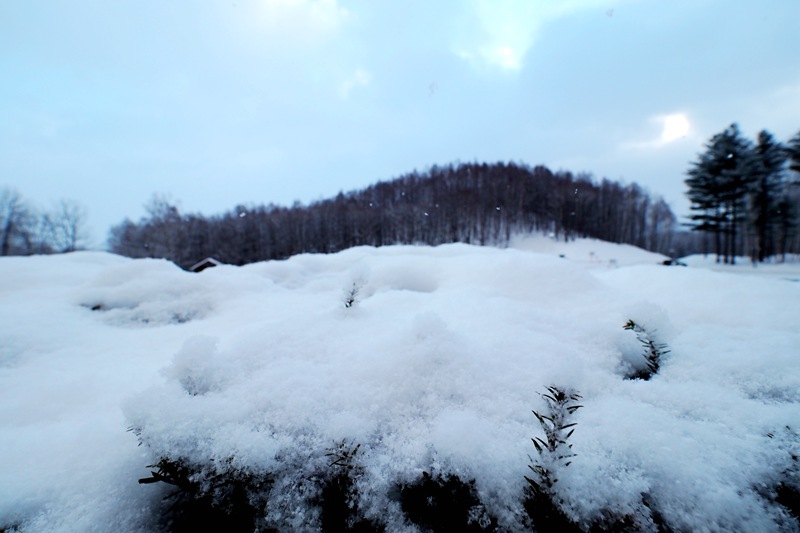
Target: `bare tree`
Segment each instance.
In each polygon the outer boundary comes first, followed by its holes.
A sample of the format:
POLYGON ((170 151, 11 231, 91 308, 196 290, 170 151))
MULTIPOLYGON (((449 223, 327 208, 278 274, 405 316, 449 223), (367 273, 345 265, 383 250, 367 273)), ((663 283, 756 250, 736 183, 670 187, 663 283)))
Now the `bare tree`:
POLYGON ((16 190, 5 188, 0 191, 0 255, 5 256, 31 253, 34 248, 34 232, 35 218, 29 206, 24 203, 21 196, 16 190))
POLYGON ((50 245, 52 249, 58 252, 70 252, 78 250, 84 245, 86 237, 85 232, 86 211, 80 204, 71 200, 62 200, 53 211, 44 215, 43 223, 46 233, 46 240, 50 245))

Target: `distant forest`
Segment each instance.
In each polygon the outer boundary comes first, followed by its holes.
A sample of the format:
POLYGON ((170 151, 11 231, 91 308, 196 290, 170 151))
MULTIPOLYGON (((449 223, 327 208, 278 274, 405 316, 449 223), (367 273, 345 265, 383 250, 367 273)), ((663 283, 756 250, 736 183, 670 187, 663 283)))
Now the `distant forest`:
POLYGON ((112 252, 131 257, 164 257, 185 268, 209 256, 225 263, 239 265, 266 260, 287 258, 298 253, 330 253, 360 245, 424 244, 431 245, 458 242, 485 245, 504 245, 515 233, 539 231, 567 241, 577 237, 591 237, 613 242, 629 244, 673 256, 689 243, 675 243, 676 218, 664 199, 653 197, 635 183, 625 185, 606 179, 597 182, 588 174, 575 175, 566 171, 553 172, 544 166, 531 167, 510 163, 433 166, 426 172, 415 172, 353 192, 339 194, 333 198, 293 207, 241 205, 221 215, 208 217, 197 214, 183 214, 167 200, 155 197, 147 207, 148 215, 137 223, 127 220, 111 229, 108 246, 112 252))

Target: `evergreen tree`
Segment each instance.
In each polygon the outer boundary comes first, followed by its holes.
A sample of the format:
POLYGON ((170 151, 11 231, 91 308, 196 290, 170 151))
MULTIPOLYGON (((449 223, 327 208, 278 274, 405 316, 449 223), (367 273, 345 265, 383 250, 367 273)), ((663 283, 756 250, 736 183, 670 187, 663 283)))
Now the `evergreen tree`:
POLYGON ((697 213, 690 216, 692 230, 714 233, 717 261, 723 259, 725 263, 734 263, 737 252, 739 229, 744 219, 747 195, 751 187, 753 172, 754 156, 750 141, 742 136, 736 124, 732 124, 722 132, 713 136, 706 145, 706 149, 692 165, 685 182, 689 189, 687 193, 692 205, 690 209, 697 213))
POLYGON ((798 217, 800 213, 800 160, 800 131, 785 145, 785 154, 788 160, 791 173, 790 179, 786 180, 780 197, 777 202, 775 216, 778 234, 777 239, 778 252, 785 261, 785 254, 792 249, 796 252, 798 251, 796 238, 798 217), (794 240, 794 245, 790 244, 794 240))
MULTIPOLYGON (((800 202, 798 202, 798 195, 786 192, 777 203, 776 208, 777 244, 778 248, 777 252, 781 255, 782 262, 786 260, 786 254, 790 248, 789 243, 796 235, 798 212, 797 206, 800 202)), ((794 250, 797 251, 796 245, 794 250)))
POLYGON ((798 132, 788 143, 785 149, 789 162, 789 169, 800 174, 800 132, 798 132))
POLYGON ((774 237, 778 220, 778 204, 782 198, 784 186, 783 179, 783 169, 787 158, 785 148, 768 132, 763 130, 758 134, 757 143, 754 150, 753 183, 751 202, 751 217, 753 228, 756 234, 756 248, 753 252, 753 259, 762 262, 768 257, 775 253, 774 237))
POLYGON ((699 160, 695 162, 688 172, 688 178, 684 181, 688 188, 687 195, 691 203, 690 209, 694 212, 689 218, 691 222, 687 223, 693 231, 710 233, 714 235, 716 255, 718 263, 722 254, 723 211, 719 188, 719 183, 716 178, 722 170, 718 162, 711 156, 709 144, 709 151, 700 155, 699 160))

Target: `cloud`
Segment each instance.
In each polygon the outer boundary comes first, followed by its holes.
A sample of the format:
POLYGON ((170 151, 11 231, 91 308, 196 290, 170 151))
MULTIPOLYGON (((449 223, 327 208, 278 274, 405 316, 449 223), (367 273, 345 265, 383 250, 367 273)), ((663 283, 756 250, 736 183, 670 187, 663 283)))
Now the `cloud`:
POLYGON ((353 74, 353 75, 341 83, 339 87, 339 94, 342 99, 346 99, 349 98, 351 91, 356 88, 366 86, 371 82, 371 74, 364 69, 358 68, 353 74))
POLYGON ((337 32, 349 14, 348 10, 340 6, 337 0, 257 0, 257 12, 258 22, 267 35, 282 38, 290 38, 294 41, 303 41, 314 44, 324 40, 337 32))
POLYGON ((455 40, 454 51, 461 58, 477 65, 486 65, 508 71, 517 71, 523 69, 525 56, 534 44, 543 26, 557 19, 590 9, 602 9, 601 13, 607 14, 611 8, 622 0, 474 0, 468 4, 470 9, 461 20, 455 40))
POLYGON ((743 130, 753 134, 762 129, 767 129, 780 137, 788 137, 797 133, 800 126, 800 79, 774 87, 771 87, 761 92, 747 96, 737 103, 741 110, 738 119, 741 123, 743 130))
POLYGON ((523 57, 532 44, 536 30, 535 3, 515 0, 499 0, 493 1, 477 0, 470 3, 470 10, 463 19, 458 30, 461 34, 456 37, 456 52, 459 57, 473 63, 514 71, 521 69, 523 57))
POLYGON ((503 45, 492 47, 485 47, 480 50, 480 57, 488 63, 502 68, 508 70, 519 70, 522 66, 522 60, 526 47, 515 47, 503 45))
POLYGON ((676 112, 676 113, 657 115, 649 118, 649 122, 658 126, 660 131, 657 137, 642 141, 627 141, 622 144, 622 148, 633 149, 649 149, 660 148, 673 143, 693 136, 693 130, 692 125, 687 114, 683 112, 676 112))

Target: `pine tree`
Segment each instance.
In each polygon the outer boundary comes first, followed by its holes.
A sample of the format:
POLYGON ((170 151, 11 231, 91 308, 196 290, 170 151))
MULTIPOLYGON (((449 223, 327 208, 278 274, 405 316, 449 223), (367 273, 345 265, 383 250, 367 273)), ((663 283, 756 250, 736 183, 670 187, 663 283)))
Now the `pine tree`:
POLYGON ((794 237, 797 226, 798 215, 796 195, 794 202, 790 193, 785 193, 776 204, 776 222, 778 233, 777 243, 778 247, 777 253, 781 255, 781 260, 785 262, 786 258, 786 254, 789 250, 789 246, 790 240, 794 237))
POLYGON ((763 130, 758 134, 757 143, 754 150, 754 175, 751 199, 751 216, 753 227, 756 233, 757 245, 753 259, 762 262, 768 257, 775 253, 775 234, 778 221, 778 205, 783 196, 784 182, 784 175, 783 170, 787 157, 786 150, 767 130, 763 130))
POLYGON ((689 218, 691 222, 687 223, 693 231, 699 231, 713 234, 715 241, 715 251, 719 262, 722 248, 721 240, 723 219, 722 214, 722 206, 719 195, 717 181, 713 178, 716 171, 713 167, 715 163, 708 154, 701 154, 698 161, 688 172, 688 178, 684 181, 688 188, 687 195, 691 203, 690 209, 694 212, 689 218))
POLYGON ((692 166, 688 172, 689 177, 685 182, 689 189, 687 194, 692 204, 690 208, 697 213, 691 216, 689 225, 696 231, 714 232, 716 248, 717 261, 723 258, 725 263, 735 263, 740 226, 746 213, 745 204, 752 180, 754 158, 750 141, 742 136, 736 124, 732 124, 722 132, 713 136, 706 146, 706 150, 692 166))
POLYGON ((790 243, 795 237, 797 229, 797 224, 800 213, 800 194, 797 189, 800 185, 800 131, 784 146, 789 169, 791 173, 788 179, 784 182, 784 186, 776 205, 775 214, 778 235, 777 240, 778 252, 784 261, 787 252, 793 247, 797 252, 796 245, 792 247, 790 243))
POLYGON ((787 157, 789 161, 789 169, 797 173, 800 173, 800 132, 798 132, 788 143, 785 149, 787 157))

